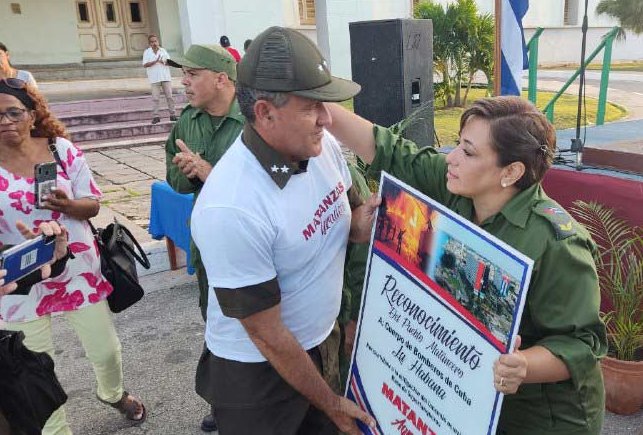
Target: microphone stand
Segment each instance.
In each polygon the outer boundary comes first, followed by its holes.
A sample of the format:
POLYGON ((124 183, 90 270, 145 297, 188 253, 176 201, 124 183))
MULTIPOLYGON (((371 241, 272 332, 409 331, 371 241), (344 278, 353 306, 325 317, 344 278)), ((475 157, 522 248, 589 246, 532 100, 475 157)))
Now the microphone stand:
POLYGON ((576 133, 575 138, 571 140, 571 151, 576 153, 576 170, 582 170, 582 154, 584 145, 583 141, 580 137, 582 107, 584 98, 585 78, 585 63, 586 43, 588 27, 588 0, 585 0, 585 8, 582 26, 582 41, 581 52, 580 75, 578 98, 577 118, 576 123, 576 133))

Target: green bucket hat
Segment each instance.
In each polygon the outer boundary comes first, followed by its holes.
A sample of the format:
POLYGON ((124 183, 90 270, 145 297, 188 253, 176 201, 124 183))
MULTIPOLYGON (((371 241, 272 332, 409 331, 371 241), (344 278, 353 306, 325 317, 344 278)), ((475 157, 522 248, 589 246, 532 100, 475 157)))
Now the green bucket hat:
POLYGON ((347 100, 357 94, 361 88, 359 84, 330 75, 327 63, 313 42, 308 38, 295 30, 281 27, 274 26, 267 29, 254 39, 238 66, 238 83, 244 86, 264 91, 277 92, 284 92, 319 101, 335 102, 347 100))
POLYGON ((168 59, 168 65, 179 68, 183 67, 201 69, 207 69, 216 72, 223 72, 227 74, 229 78, 236 81, 237 77, 236 62, 234 58, 230 55, 226 49, 218 45, 207 45, 195 44, 190 46, 185 55, 174 60, 168 59))

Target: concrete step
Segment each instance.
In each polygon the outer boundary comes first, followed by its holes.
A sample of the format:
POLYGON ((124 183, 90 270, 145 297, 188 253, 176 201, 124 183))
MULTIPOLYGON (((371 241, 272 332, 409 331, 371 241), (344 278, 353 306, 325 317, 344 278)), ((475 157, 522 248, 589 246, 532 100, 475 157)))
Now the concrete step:
MULTIPOLYGON (((80 114, 73 114, 60 116, 59 120, 63 122, 69 130, 74 127, 104 125, 111 124, 137 121, 144 122, 150 122, 153 117, 153 111, 149 108, 142 108, 140 109, 122 110, 102 113, 80 114)), ((163 119, 170 116, 169 111, 162 106, 159 116, 163 119)), ((176 110, 177 116, 180 115, 183 105, 177 105, 176 110)))
MULTIPOLYGON (((80 63, 63 64, 41 65, 16 65, 20 69, 25 69, 31 72, 37 81, 66 81, 92 79, 140 78, 146 77, 145 69, 141 66, 141 59, 136 60, 108 61, 87 61, 80 63)), ((170 68, 173 77, 181 77, 181 70, 177 68, 170 68)))
POLYGON ((166 132, 161 134, 115 139, 108 139, 92 141, 82 142, 76 144, 79 148, 86 152, 111 150, 116 149, 130 148, 139 146, 158 145, 164 145, 168 135, 166 132))
MULTIPOLYGON (((85 116, 93 114, 98 114, 120 112, 151 108, 152 106, 152 100, 151 95, 142 95, 140 96, 96 99, 73 101, 50 103, 49 106, 52 111, 59 119, 68 118, 72 116, 85 116)), ((180 89, 174 89, 174 96, 176 104, 182 106, 187 103, 187 99, 180 89)), ((162 96, 161 106, 165 106, 165 102, 162 96)))
POLYGON ((90 126, 84 125, 72 127, 68 129, 71 136, 71 140, 75 143, 80 144, 84 142, 90 142, 112 139, 136 138, 146 136, 160 135, 169 133, 174 123, 165 118, 159 123, 155 124, 151 124, 150 120, 142 121, 132 121, 90 126))

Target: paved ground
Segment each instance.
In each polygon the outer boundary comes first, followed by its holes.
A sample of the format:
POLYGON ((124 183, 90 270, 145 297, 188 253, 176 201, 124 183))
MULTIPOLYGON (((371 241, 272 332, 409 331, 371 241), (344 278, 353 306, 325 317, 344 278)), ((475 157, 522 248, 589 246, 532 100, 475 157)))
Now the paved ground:
POLYGON ((165 180, 165 153, 162 146, 145 146, 129 148, 86 153, 86 158, 104 195, 101 208, 109 208, 123 216, 143 229, 147 229, 149 221, 150 191, 151 184, 157 180, 165 180))

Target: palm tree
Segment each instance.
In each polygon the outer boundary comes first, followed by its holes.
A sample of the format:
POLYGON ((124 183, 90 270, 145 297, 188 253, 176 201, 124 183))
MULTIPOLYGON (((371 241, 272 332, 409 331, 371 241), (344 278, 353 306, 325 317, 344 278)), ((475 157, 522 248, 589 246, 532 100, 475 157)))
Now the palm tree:
POLYGON ((637 34, 643 33, 643 0, 601 0, 598 4, 596 10, 597 14, 605 14, 617 19, 622 27, 630 30, 637 34))
POLYGON ((492 83, 493 75, 494 53, 494 38, 495 24, 494 17, 490 14, 486 14, 478 16, 472 28, 471 36, 468 42, 469 47, 468 80, 467 87, 462 102, 462 107, 466 106, 469 92, 475 75, 477 71, 481 71, 486 75, 488 85, 492 83))
POLYGON ((493 20, 490 16, 479 16, 475 0, 458 0, 444 7, 440 4, 427 1, 418 4, 414 12, 415 18, 431 19, 433 24, 433 43, 434 69, 443 79, 436 90, 436 99, 443 97, 446 107, 463 106, 466 102, 468 91, 461 99, 461 90, 464 79, 468 77, 470 82, 476 71, 480 70, 491 76, 493 57, 493 35, 494 31, 493 20))
POLYGON ((621 360, 636 361, 639 352, 643 349, 643 291, 643 228, 639 226, 631 226, 625 221, 614 216, 614 210, 595 202, 575 201, 571 211, 591 234, 599 250, 596 256, 597 271, 599 276, 601 295, 611 304, 611 308, 603 317, 608 332, 609 348, 611 355, 621 360))
POLYGON ((427 19, 431 19, 433 27, 433 66, 435 71, 440 75, 442 80, 439 93, 444 98, 445 103, 448 107, 452 105, 453 88, 450 79, 450 64, 454 41, 453 34, 453 23, 449 23, 446 12, 442 5, 429 2, 421 2, 416 8, 414 14, 416 18, 427 19))

